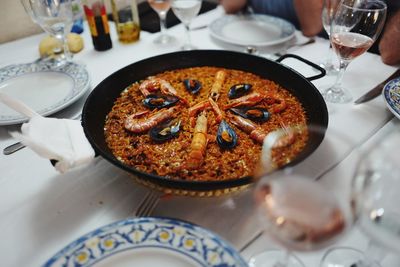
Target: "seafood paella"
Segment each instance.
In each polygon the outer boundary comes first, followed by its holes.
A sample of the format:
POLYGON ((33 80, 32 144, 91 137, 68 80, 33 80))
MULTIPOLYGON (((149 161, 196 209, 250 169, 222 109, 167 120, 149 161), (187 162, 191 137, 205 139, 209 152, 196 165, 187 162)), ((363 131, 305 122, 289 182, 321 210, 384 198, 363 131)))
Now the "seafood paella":
MULTIPOLYGON (((201 181, 218 181, 235 179, 252 175, 257 167, 261 152, 263 139, 270 131, 295 125, 305 125, 307 121, 307 114, 299 101, 287 90, 274 82, 245 71, 216 67, 205 66, 165 71, 132 84, 122 92, 115 102, 112 109, 106 118, 104 130, 107 144, 116 158, 125 164, 134 167, 143 172, 180 180, 201 181)), ((279 152, 272 153, 279 165, 285 165, 302 150, 307 141, 307 133, 303 132, 299 137, 287 140, 291 146, 281 145, 279 152)))

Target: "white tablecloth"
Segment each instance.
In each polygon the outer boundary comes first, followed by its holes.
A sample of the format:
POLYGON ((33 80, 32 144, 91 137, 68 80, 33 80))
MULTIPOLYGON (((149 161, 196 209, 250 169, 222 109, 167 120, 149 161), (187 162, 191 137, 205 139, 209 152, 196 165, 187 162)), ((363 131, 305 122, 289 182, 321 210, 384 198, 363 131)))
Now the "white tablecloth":
MULTIPOLYGON (((3 266, 39 266, 64 246, 84 234, 103 225, 131 216, 147 189, 135 183, 127 173, 100 158, 95 160, 90 166, 64 174, 57 173, 49 162, 40 158, 27 148, 9 156, 0 155, 0 232, 2 239, 0 243, 0 260, 3 266)), ((272 242, 259 235, 261 228, 252 209, 253 204, 250 192, 246 191, 238 195, 204 199, 200 198, 174 197, 161 200, 153 215, 172 217, 190 221, 213 230, 231 242, 247 258, 254 253, 272 246, 272 242)), ((104 52, 98 52, 93 49, 89 32, 86 27, 83 36, 86 48, 74 57, 75 61, 85 64, 91 76, 92 89, 110 74, 127 65, 142 59, 164 53, 178 51, 184 36, 184 26, 178 25, 169 29, 169 33, 177 37, 178 43, 168 47, 158 47, 151 42, 158 35, 142 32, 139 42, 127 45, 118 42, 114 26, 111 24, 112 49, 104 52)), ((328 104, 329 114, 329 125, 328 134, 333 130, 346 134, 355 141, 355 145, 364 143, 377 133, 385 124, 387 128, 398 126, 392 115, 386 108, 382 98, 378 97, 374 100, 358 106, 351 104, 328 104)), ((382 64, 379 55, 365 54, 350 64, 343 81, 344 86, 350 89, 355 99, 390 75, 396 68, 382 64)), ((329 182, 354 163, 350 157, 344 158, 350 152, 341 146, 335 147, 335 157, 331 153, 332 145, 324 142, 318 150, 300 166, 314 169, 315 178, 325 172, 320 182, 329 182)), ((0 67, 10 64, 30 62, 38 57, 38 43, 45 34, 41 34, 0 45, 0 67)), ((241 51, 245 48, 223 44, 211 38, 207 29, 192 31, 192 42, 200 49, 229 49, 241 51)), ((323 58, 329 43, 323 39, 317 38, 317 42, 301 48, 293 48, 288 51, 297 54, 315 62, 323 58)), ((356 229, 340 243, 364 250, 367 238, 356 229)), ((218 8, 197 18, 193 26, 207 24, 223 14, 222 8, 218 8)), ((7 131, 18 129, 18 126, 0 127, 0 147, 2 148, 14 142, 7 131)), ((323 251, 300 254, 301 258, 310 266, 317 266, 323 251)), ((57 114, 58 117, 68 117, 80 112, 86 96, 69 108, 57 114)), ((314 72, 309 67, 288 60, 284 62, 306 76, 314 72)), ((326 77, 313 82, 320 91, 333 82, 332 77, 326 77)), ((400 266, 400 261, 391 254, 383 267, 400 266)), ((304 36, 297 32, 297 40, 304 40, 304 36)))

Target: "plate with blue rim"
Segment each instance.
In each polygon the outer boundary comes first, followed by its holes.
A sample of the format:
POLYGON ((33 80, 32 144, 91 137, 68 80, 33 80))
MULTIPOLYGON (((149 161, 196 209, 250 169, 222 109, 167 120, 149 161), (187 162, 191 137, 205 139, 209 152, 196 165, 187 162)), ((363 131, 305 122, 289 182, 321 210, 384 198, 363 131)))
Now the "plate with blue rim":
POLYGON ((246 46, 250 45, 259 47, 276 45, 289 40, 295 35, 295 28, 293 24, 281 18, 273 16, 260 14, 246 14, 244 15, 226 15, 213 21, 209 26, 209 29, 211 36, 223 42, 238 45, 246 46))
POLYGON ((193 224, 175 219, 154 217, 138 217, 115 222, 95 230, 77 239, 57 253, 42 266, 48 267, 61 266, 78 266, 82 267, 91 266, 107 266, 120 267, 124 266, 169 267, 196 267, 200 266, 207 267, 243 267, 248 266, 237 251, 227 242, 209 230, 193 224))
POLYGON ((386 83, 382 92, 383 96, 388 108, 396 117, 400 119, 400 77, 398 77, 386 83))
MULTIPOLYGON (((68 62, 60 66, 55 66, 54 61, 50 60, 42 60, 36 62, 10 65, 0 69, 0 92, 8 95, 21 101, 43 116, 51 115, 69 106, 83 96, 90 86, 90 77, 87 70, 83 65, 72 62, 68 62)), ((0 102, 0 125, 9 125, 21 123, 27 121, 27 117, 17 112, 0 102)))

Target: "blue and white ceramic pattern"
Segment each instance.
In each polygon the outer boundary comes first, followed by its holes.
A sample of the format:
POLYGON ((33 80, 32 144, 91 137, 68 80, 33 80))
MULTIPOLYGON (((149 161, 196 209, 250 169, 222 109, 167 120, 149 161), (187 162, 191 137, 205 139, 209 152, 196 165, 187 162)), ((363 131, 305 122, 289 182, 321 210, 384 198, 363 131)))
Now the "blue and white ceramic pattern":
POLYGON ((396 117, 400 119, 400 77, 399 77, 390 81, 384 86, 383 93, 382 93, 387 105, 389 109, 396 117))
MULTIPOLYGON (((67 107, 80 98, 89 89, 90 79, 88 72, 84 66, 73 62, 69 62, 59 67, 55 67, 51 60, 45 60, 31 63, 10 65, 0 69, 0 91, 23 102, 40 114, 44 116, 50 115, 67 107)), ((28 120, 24 115, 20 114, 4 105, 0 102, 0 125, 7 125, 20 123, 28 120)))
POLYGON ((174 266, 235 267, 244 267, 248 265, 233 247, 210 231, 195 225, 185 222, 167 218, 141 217, 116 222, 91 232, 81 237, 63 249, 44 264, 45 267, 64 266, 78 266, 82 267, 87 266, 161 266, 165 267, 174 266))
POLYGON ((259 47, 264 46, 269 46, 279 44, 289 40, 295 35, 295 28, 293 24, 281 18, 268 15, 258 14, 252 14, 250 15, 226 15, 213 21, 209 26, 211 36, 223 42, 238 45, 246 46, 250 45, 259 47))

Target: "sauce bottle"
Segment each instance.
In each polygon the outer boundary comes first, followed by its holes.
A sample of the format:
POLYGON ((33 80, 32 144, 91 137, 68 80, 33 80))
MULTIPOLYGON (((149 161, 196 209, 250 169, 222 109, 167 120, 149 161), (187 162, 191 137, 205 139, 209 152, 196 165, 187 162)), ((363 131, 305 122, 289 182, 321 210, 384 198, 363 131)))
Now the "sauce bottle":
POLYGON ((83 5, 86 17, 90 30, 94 47, 98 51, 104 51, 112 48, 112 44, 109 31, 109 27, 107 15, 105 7, 103 0, 83 0, 83 5))

